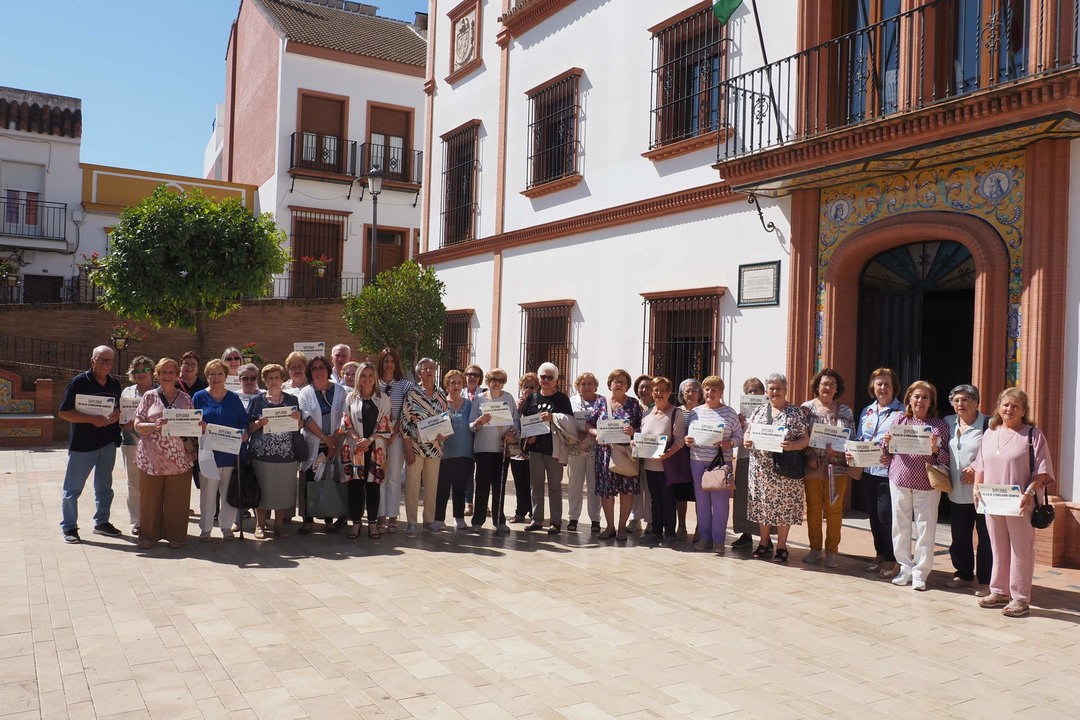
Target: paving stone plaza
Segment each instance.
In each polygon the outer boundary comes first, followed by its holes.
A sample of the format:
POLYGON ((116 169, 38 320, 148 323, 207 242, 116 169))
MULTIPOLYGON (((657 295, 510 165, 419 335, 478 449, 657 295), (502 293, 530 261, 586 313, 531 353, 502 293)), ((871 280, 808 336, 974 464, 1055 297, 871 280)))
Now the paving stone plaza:
MULTIPOLYGON (((0 450, 0 588, 0 718, 411 718, 524 719, 771 718, 1077 718, 1080 710, 1073 677, 1080 661, 1080 571, 1037 567, 1031 617, 1017 620, 978 607, 970 591, 948 590, 948 526, 939 526, 936 566, 929 592, 917 593, 863 573, 870 535, 856 516, 845 522, 840 569, 803 565, 804 529, 793 529, 791 564, 784 568, 729 550, 727 556, 639 546, 634 535, 624 547, 598 540, 589 533, 526 533, 517 524, 508 538, 450 532, 407 539, 401 532, 376 541, 321 534, 277 540, 198 543, 194 521, 186 548, 139 551, 132 537, 109 538, 91 534, 92 490, 79 503, 84 543, 65 546, 58 528, 65 450, 0 450)), ((112 521, 126 529, 124 473, 117 465, 112 521)))

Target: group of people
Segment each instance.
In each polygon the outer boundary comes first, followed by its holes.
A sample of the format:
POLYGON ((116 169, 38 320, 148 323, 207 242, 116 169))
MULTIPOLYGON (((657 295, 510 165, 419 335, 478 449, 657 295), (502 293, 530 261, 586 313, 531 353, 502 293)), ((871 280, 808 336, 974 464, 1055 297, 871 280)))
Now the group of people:
POLYGON ((866 571, 926 591, 933 560, 940 493, 933 474, 948 475, 954 573, 948 587, 973 587, 980 605, 1016 618, 1028 614, 1034 563, 1034 532, 1030 518, 1036 495, 1054 480, 1046 439, 1028 420, 1028 397, 1016 387, 1000 393, 992 418, 980 413, 978 388, 959 384, 947 396, 953 412, 941 420, 936 387, 915 381, 903 393, 895 371, 885 367, 872 371, 867 390, 872 400, 857 416, 842 402, 845 381, 833 368, 819 371, 809 385, 811 400, 799 406, 789 401, 788 380, 779 373, 745 380, 742 396, 765 396, 745 413, 725 402, 725 382, 718 376, 680 381, 614 370, 606 377, 607 396, 589 371, 575 377, 572 397, 559 390, 559 368, 548 362, 521 377, 514 395, 505 369, 451 369, 437 382, 437 362, 423 357, 407 376, 397 352, 386 347, 374 362, 353 362, 348 345, 337 345, 329 358, 293 352, 281 364, 245 365, 235 347, 206 363, 199 379, 199 357, 191 351, 177 360, 135 357, 127 370, 131 385, 123 389, 111 373, 115 354, 105 345, 94 349, 91 368, 69 383, 59 416, 71 423, 69 462, 64 482, 61 527, 66 542, 78 542, 77 501, 90 472, 95 472, 95 534, 122 535, 110 521, 111 477, 117 445, 124 449, 131 530, 145 550, 163 540, 176 549, 186 542, 192 480, 199 491, 200 541, 209 541, 216 520, 224 540, 232 540, 241 520, 226 491, 247 467, 258 481, 260 499, 255 512, 255 538, 287 537, 294 514, 302 517, 297 533, 310 534, 320 519, 326 532, 346 531, 352 539, 366 531, 370 539, 397 532, 402 498, 405 505, 404 535, 446 530, 448 504, 455 529, 479 532, 489 520, 496 533, 508 533, 510 523, 525 523, 527 531, 563 532, 563 474, 568 473, 568 532, 577 532, 583 506, 597 539, 623 542, 644 523, 641 543, 669 548, 684 540, 700 551, 726 552, 729 514, 736 539, 730 546, 782 565, 789 562, 789 528, 807 519, 809 549, 801 561, 837 568, 844 506, 850 480, 858 480, 876 551, 866 571), (192 438, 169 433, 170 410, 201 410, 200 427, 221 426, 243 436, 240 454, 216 449, 207 436, 192 438), (1020 486, 1015 514, 979 513, 983 486, 1020 486), (902 426, 915 426, 924 444, 902 450, 893 439, 914 435, 902 426), (116 398, 112 413, 86 405, 85 396, 116 398), (508 522, 503 505, 509 477, 513 479, 514 514, 508 522), (686 517, 689 502, 696 504, 696 531, 689 538, 686 517))

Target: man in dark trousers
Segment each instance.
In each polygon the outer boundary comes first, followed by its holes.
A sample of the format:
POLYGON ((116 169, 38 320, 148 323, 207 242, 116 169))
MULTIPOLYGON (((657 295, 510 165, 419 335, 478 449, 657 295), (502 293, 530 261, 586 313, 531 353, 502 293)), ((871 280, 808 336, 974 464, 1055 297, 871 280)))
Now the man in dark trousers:
POLYGON ((77 527, 78 501, 90 473, 94 471, 95 510, 94 519, 94 533, 113 537, 123 535, 110 521, 111 504, 113 499, 112 476, 117 448, 121 442, 119 400, 121 385, 111 374, 114 361, 114 352, 109 346, 97 346, 92 352, 92 365, 89 370, 76 376, 67 387, 60 406, 59 417, 70 423, 69 458, 63 486, 61 530, 66 543, 81 543, 77 527))

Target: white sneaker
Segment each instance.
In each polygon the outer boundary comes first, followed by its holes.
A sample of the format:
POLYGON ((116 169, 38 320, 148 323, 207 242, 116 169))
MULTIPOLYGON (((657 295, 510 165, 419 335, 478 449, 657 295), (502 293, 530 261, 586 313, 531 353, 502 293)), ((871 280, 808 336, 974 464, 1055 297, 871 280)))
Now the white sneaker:
POLYGON ((891 581, 894 585, 898 586, 902 586, 906 585, 911 584, 912 580, 911 575, 907 573, 901 572, 894 577, 891 581))
POLYGON ((826 553, 824 563, 825 568, 836 568, 839 566, 839 562, 837 558, 837 554, 831 553, 826 553))
POLYGON ((927 585, 925 580, 913 579, 912 584, 913 590, 918 591, 927 591, 927 585))
POLYGON ((811 564, 816 563, 820 559, 821 551, 812 549, 805 555, 802 561, 804 563, 811 564))
POLYGON ((464 530, 468 528, 468 526, 463 518, 455 518, 456 530, 464 530))

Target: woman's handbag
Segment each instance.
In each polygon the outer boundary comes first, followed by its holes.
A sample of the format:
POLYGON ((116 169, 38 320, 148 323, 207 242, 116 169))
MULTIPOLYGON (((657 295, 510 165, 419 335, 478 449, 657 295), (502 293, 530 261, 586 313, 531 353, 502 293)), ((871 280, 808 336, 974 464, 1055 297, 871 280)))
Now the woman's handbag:
POLYGON ((729 491, 735 488, 734 475, 730 468, 724 461, 722 450, 718 450, 717 455, 706 469, 702 477, 702 481, 701 486, 703 491, 709 492, 718 491, 729 491))
POLYGON ((341 472, 341 466, 335 456, 324 460, 317 461, 314 472, 314 480, 306 485, 307 510, 306 515, 310 517, 344 517, 348 511, 347 505, 343 496, 343 486, 338 479, 341 472))
POLYGON ((945 492, 951 492, 953 488, 951 480, 950 472, 947 466, 931 463, 925 463, 925 467, 928 479, 933 489, 945 492))
MULTIPOLYGON (((639 472, 638 459, 632 456, 631 449, 628 444, 609 444, 608 447, 610 452, 609 456, 608 467, 609 471, 628 477, 636 477, 639 472)), ((610 403, 607 410, 608 419, 613 419, 610 403)))
POLYGON ((226 500, 228 504, 240 510, 254 509, 259 506, 261 499, 261 488, 256 477, 252 463, 241 459, 237 463, 236 471, 230 483, 226 493, 226 500))
MULTIPOLYGON (((662 460, 666 484, 671 485, 692 482, 693 478, 690 467, 689 447, 683 445, 677 452, 662 460)), ((672 442, 674 437, 674 426, 677 416, 685 422, 685 417, 682 417, 682 411, 675 407, 672 413, 672 442)))
MULTIPOLYGON (((1044 487, 1043 502, 1039 503, 1037 491, 1033 497, 1034 503, 1031 515, 1031 525, 1037 529, 1047 529, 1055 520, 1055 509, 1048 499, 1048 493, 1044 487)), ((1032 435, 1034 428, 1030 428, 1028 435, 1029 474, 1033 479, 1035 472, 1035 459, 1032 435)))
POLYGON ((300 431, 295 431, 290 433, 292 450, 295 460, 302 463, 307 461, 309 457, 309 447, 307 442, 303 435, 300 431))
MULTIPOLYGON (((781 476, 792 479, 805 479, 805 456, 803 451, 799 450, 787 450, 779 453, 773 453, 774 469, 781 476)), ((772 414, 772 408, 769 404, 767 412, 767 423, 771 426, 773 421, 772 414)))

